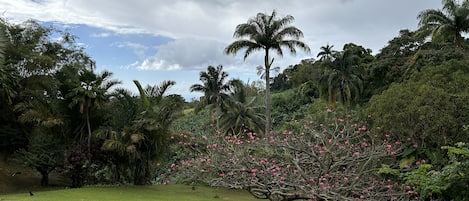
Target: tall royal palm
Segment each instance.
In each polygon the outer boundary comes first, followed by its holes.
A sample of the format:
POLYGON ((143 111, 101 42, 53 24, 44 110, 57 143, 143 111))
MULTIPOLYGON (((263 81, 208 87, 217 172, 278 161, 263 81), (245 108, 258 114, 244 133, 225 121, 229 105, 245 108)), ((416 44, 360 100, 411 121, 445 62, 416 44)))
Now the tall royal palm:
POLYGON ((233 37, 240 40, 236 40, 225 48, 225 53, 236 55, 241 50, 245 49, 244 58, 245 59, 254 51, 265 51, 264 63, 266 91, 265 92, 266 116, 265 131, 266 135, 269 135, 270 131, 271 119, 270 114, 271 108, 270 85, 270 68, 274 60, 270 55, 271 50, 281 57, 283 56, 283 52, 282 48, 287 48, 292 54, 296 54, 296 49, 297 47, 309 53, 310 49, 305 43, 299 40, 303 37, 303 32, 297 28, 290 25, 294 20, 294 17, 290 15, 284 17, 278 18, 276 11, 273 11, 271 15, 263 13, 259 13, 254 17, 249 19, 246 23, 240 24, 236 27, 233 37))
MULTIPOLYGON (((227 73, 223 71, 223 66, 219 65, 216 68, 212 66, 208 66, 206 71, 200 71, 200 80, 204 84, 195 84, 190 87, 190 92, 203 92, 205 100, 204 99, 205 104, 212 105, 216 110, 217 115, 220 115, 222 105, 224 100, 228 98, 228 93, 231 87, 231 81, 224 82, 228 75, 227 73)), ((211 110, 211 123, 214 124, 214 119, 213 110, 211 110)), ((217 125, 218 128, 218 122, 217 125)))
POLYGON ((428 9, 423 11, 419 13, 418 17, 420 30, 422 33, 431 34, 434 41, 441 42, 453 42, 459 49, 462 45, 462 41, 463 39, 462 34, 469 32, 469 0, 463 0, 460 4, 455 0, 442 0, 443 8, 442 10, 428 9))

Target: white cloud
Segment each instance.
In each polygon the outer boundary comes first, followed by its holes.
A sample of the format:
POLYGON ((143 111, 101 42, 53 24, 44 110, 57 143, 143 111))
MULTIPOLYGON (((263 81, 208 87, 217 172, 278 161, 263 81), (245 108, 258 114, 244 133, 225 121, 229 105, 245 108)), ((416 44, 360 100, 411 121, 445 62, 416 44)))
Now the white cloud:
POLYGON ((146 57, 146 51, 147 49, 148 51, 149 47, 139 43, 131 42, 125 41, 127 42, 118 42, 112 45, 112 46, 116 46, 120 48, 129 48, 133 50, 134 54, 138 56, 141 60, 142 59, 146 57))
POLYGON ((111 36, 111 33, 107 32, 103 32, 101 33, 94 33, 90 36, 92 37, 99 38, 106 38, 111 36))
POLYGON ((214 40, 193 38, 180 38, 182 39, 177 39, 166 44, 158 46, 156 54, 150 57, 146 58, 138 69, 143 70, 178 70, 182 69, 195 70, 201 70, 206 69, 207 66, 211 65, 213 66, 240 63, 239 59, 231 56, 224 55, 223 52, 225 44, 214 40))

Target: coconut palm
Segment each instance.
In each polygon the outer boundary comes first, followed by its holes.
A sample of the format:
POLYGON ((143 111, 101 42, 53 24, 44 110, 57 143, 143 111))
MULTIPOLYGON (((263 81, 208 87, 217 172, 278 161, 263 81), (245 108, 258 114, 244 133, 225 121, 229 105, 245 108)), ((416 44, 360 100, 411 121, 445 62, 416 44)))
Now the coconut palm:
POLYGON ((331 60, 333 59, 333 53, 334 55, 337 51, 331 49, 335 46, 327 44, 326 46, 322 46, 320 49, 322 50, 316 55, 321 59, 319 59, 320 61, 331 60))
MULTIPOLYGON (((217 115, 220 115, 222 111, 221 110, 224 99, 225 101, 228 97, 228 93, 231 87, 231 81, 226 82, 225 78, 229 77, 227 73, 223 71, 223 66, 219 65, 216 68, 212 66, 208 66, 207 71, 200 72, 200 81, 204 84, 195 84, 190 87, 191 92, 204 92, 204 103, 213 106, 211 110, 211 122, 213 126, 214 121, 214 117, 213 108, 215 108, 217 115)), ((218 128, 218 120, 217 122, 217 130, 218 128)))
POLYGON ((250 131, 260 134, 263 133, 263 127, 265 123, 265 119, 262 113, 263 107, 258 105, 257 96, 252 97, 248 97, 247 89, 244 83, 239 80, 235 80, 233 86, 233 92, 228 100, 224 102, 223 106, 226 110, 221 118, 221 128, 226 131, 234 134, 243 133, 250 131))
POLYGON ((283 52, 282 48, 287 48, 294 55, 297 47, 307 52, 310 51, 309 47, 303 42, 299 40, 303 35, 302 31, 295 27, 290 25, 294 21, 294 17, 290 15, 279 18, 275 10, 270 15, 263 13, 259 13, 254 17, 249 19, 247 23, 239 24, 236 28, 234 34, 234 38, 239 39, 226 47, 224 52, 227 54, 231 54, 236 55, 241 50, 245 50, 244 55, 244 60, 255 51, 264 51, 265 55, 264 59, 265 81, 266 88, 265 99, 266 108, 265 115, 266 118, 265 129, 266 136, 270 131, 271 118, 270 115, 271 108, 270 81, 270 74, 271 66, 274 60, 270 55, 271 51, 275 52, 281 57, 283 56, 283 52))
POLYGON ((450 42, 454 43, 456 47, 460 48, 462 46, 462 42, 463 38, 462 34, 469 32, 469 0, 463 0, 459 5, 457 0, 442 0, 443 8, 442 10, 428 9, 423 11, 419 13, 418 17, 419 21, 419 27, 420 33, 423 33, 425 35, 431 34, 433 40, 437 42, 450 42))

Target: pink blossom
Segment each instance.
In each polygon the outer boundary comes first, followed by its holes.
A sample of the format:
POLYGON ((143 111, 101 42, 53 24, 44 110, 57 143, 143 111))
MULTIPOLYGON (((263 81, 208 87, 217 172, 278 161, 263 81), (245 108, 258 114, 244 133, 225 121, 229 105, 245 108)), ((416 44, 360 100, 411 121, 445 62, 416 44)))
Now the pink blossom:
POLYGON ((208 139, 207 136, 203 135, 202 138, 202 139, 206 141, 208 139))
POLYGON ((395 144, 396 145, 401 145, 401 142, 400 141, 396 141, 395 144))
POLYGON ((257 171, 257 169, 252 169, 251 171, 252 173, 256 173, 257 171))
POLYGON ((426 160, 424 159, 420 161, 422 162, 420 163, 425 164, 426 162, 426 160))
POLYGON ((333 111, 330 109, 325 110, 328 112, 326 113, 331 113, 333 111))
POLYGON ((226 175, 224 173, 220 173, 219 175, 220 177, 224 177, 226 175))
POLYGON ((348 181, 348 177, 344 177, 343 179, 344 181, 348 181))
POLYGON ((359 152, 355 152, 354 151, 353 156, 359 156, 359 152))
POLYGON ((362 142, 361 145, 363 147, 367 147, 367 143, 366 142, 362 142))

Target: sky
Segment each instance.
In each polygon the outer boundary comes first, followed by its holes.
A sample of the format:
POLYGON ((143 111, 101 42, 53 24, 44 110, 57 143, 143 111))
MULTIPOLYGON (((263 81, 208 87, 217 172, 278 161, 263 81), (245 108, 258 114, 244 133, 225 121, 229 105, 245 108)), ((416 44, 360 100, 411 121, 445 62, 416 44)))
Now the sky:
POLYGON ((244 61, 242 51, 237 55, 224 55, 222 50, 234 40, 233 33, 237 25, 243 23, 260 12, 270 14, 275 10, 280 17, 291 15, 296 20, 291 24, 304 32, 303 41, 311 48, 311 53, 299 52, 295 55, 286 54, 281 58, 276 55, 274 65, 284 69, 290 65, 298 64, 303 59, 315 58, 321 46, 333 45, 335 50, 341 50, 344 44, 351 42, 373 50, 374 55, 403 29, 416 30, 418 26, 417 14, 426 9, 441 9, 441 0, 0 0, 0 16, 11 23, 19 23, 32 19, 44 24, 67 30, 77 37, 77 41, 96 62, 98 72, 105 70, 113 72, 113 78, 122 81, 121 87, 137 92, 132 80, 139 80, 142 85, 157 85, 166 80, 172 80, 177 83, 168 93, 180 94, 187 100, 200 97, 204 94, 188 91, 191 85, 200 84, 199 73, 206 70, 209 65, 214 66, 223 65, 224 69, 229 75, 229 79, 236 78, 251 82, 260 80, 255 67, 263 64, 263 53, 254 53, 244 61))

